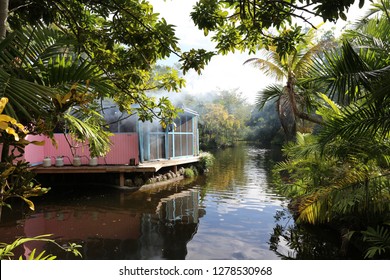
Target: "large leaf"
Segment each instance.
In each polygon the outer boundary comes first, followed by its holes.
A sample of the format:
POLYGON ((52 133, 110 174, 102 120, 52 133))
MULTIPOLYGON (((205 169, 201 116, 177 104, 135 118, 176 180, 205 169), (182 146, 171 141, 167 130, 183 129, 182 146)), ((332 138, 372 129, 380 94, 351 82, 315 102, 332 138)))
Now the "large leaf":
POLYGON ((14 77, 7 73, 2 69, 0 67, 0 95, 9 99, 8 105, 5 109, 6 114, 18 120, 29 120, 35 117, 47 114, 47 113, 52 107, 51 98, 54 94, 54 90, 50 88, 36 84, 36 83, 14 77))
POLYGON ((275 84, 273 84, 268 86, 263 90, 257 94, 256 102, 256 106, 260 109, 264 107, 267 102, 272 100, 276 102, 284 94, 283 87, 279 85, 275 84))
POLYGON ((13 32, 4 40, 0 44, 0 96, 9 97, 9 105, 7 109, 7 114, 17 119, 27 121, 39 118, 55 111, 52 100, 55 95, 68 93, 77 84, 77 91, 83 94, 92 94, 102 97, 115 92, 111 83, 95 63, 83 56, 75 54, 69 46, 76 43, 59 31, 39 25, 33 28, 29 27, 13 32))
POLYGON ((330 142, 338 137, 341 137, 346 140, 360 139, 363 136, 372 138, 379 136, 383 139, 389 138, 390 132, 390 103, 385 101, 385 104, 354 104, 343 109, 340 117, 330 120, 321 132, 321 142, 325 144, 330 142))
POLYGON ((250 64, 255 67, 264 72, 264 74, 271 77, 275 77, 278 81, 282 81, 287 78, 288 73, 288 69, 286 69, 285 65, 282 64, 281 60, 276 52, 273 52, 269 51, 267 52, 263 52, 263 54, 264 58, 252 58, 245 61, 244 64, 250 64))
POLYGON ((88 116, 76 116, 69 114, 65 114, 64 119, 65 117, 67 127, 70 133, 75 139, 81 142, 88 142, 91 156, 105 156, 109 150, 111 143, 109 137, 111 134, 100 125, 102 124, 96 123, 93 117, 98 118, 102 117, 97 113, 95 111, 95 117, 91 111, 92 115, 88 116))
POLYGON ((316 58, 313 65, 309 68, 310 76, 302 80, 305 82, 314 82, 323 85, 323 91, 333 99, 336 99, 338 103, 345 103, 352 99, 360 98, 364 94, 364 90, 370 90, 372 86, 372 81, 378 77, 378 74, 370 68, 349 43, 345 41, 340 51, 334 50, 326 52, 323 56, 316 58))

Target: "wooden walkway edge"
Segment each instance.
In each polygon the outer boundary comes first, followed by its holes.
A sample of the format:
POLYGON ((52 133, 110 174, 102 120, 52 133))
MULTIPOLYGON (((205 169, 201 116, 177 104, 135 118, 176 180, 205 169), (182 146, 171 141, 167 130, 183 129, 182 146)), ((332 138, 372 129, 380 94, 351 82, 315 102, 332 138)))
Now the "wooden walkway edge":
POLYGON ((199 155, 194 157, 178 158, 174 159, 151 161, 142 163, 136 166, 124 165, 103 165, 93 166, 85 165, 79 166, 65 165, 61 167, 52 166, 50 167, 44 167, 41 165, 34 166, 29 169, 38 174, 76 174, 85 173, 89 174, 94 173, 119 173, 119 178, 120 186, 123 187, 125 183, 125 173, 132 173, 139 172, 152 173, 157 172, 161 169, 167 167, 172 167, 176 172, 178 166, 193 163, 200 161, 199 155))

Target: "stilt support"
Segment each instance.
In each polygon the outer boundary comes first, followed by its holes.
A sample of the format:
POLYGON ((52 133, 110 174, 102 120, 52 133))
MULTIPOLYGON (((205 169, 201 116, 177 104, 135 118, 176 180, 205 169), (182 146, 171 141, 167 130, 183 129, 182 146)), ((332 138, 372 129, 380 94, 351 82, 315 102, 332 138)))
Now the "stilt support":
POLYGON ((124 172, 120 172, 119 175, 119 183, 120 187, 124 187, 125 185, 125 176, 124 172))

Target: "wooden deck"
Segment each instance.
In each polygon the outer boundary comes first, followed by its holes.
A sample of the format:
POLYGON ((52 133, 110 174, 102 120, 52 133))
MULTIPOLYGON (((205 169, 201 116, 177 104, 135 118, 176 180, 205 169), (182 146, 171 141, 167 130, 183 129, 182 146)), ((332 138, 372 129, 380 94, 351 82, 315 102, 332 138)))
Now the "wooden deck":
POLYGON ((140 164, 136 166, 124 165, 103 165, 93 166, 85 165, 79 166, 65 165, 61 167, 52 166, 50 167, 43 167, 42 165, 32 166, 30 170, 38 174, 66 174, 87 173, 89 174, 94 173, 115 173, 119 174, 119 178, 120 186, 124 186, 126 173, 143 172, 150 172, 152 173, 157 172, 161 169, 167 167, 171 167, 177 171, 177 166, 198 162, 200 159, 199 156, 194 157, 179 158, 166 160, 161 160, 146 162, 140 164))

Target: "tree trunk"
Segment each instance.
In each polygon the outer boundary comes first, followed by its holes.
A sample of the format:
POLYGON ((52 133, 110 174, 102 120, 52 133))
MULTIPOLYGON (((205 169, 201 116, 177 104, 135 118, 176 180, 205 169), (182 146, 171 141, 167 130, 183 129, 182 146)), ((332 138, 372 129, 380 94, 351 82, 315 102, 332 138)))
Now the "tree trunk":
POLYGON ((6 37, 7 27, 7 20, 8 14, 9 0, 0 0, 0 40, 4 39, 6 37))
POLYGON ((291 141, 295 141, 296 135, 296 125, 295 116, 293 111, 291 107, 291 104, 288 99, 289 99, 287 95, 282 95, 277 102, 277 110, 279 119, 285 135, 285 139, 287 142, 291 141))
POLYGON ((318 124, 322 124, 324 123, 322 119, 318 116, 309 115, 309 114, 300 111, 298 108, 296 101, 294 87, 294 80, 295 78, 290 76, 288 79, 287 86, 287 93, 289 97, 291 104, 291 106, 295 116, 301 119, 310 121, 311 122, 318 124))

